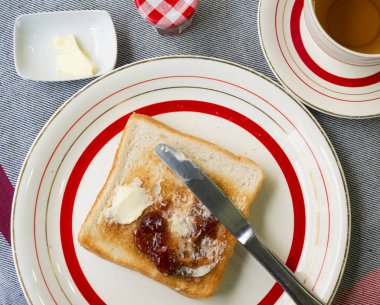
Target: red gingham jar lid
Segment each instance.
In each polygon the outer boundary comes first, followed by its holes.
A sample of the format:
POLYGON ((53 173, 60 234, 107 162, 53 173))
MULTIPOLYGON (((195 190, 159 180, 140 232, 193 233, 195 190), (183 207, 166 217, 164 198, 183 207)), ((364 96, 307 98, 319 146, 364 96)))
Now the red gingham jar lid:
POLYGON ((190 22, 196 10, 199 0, 135 0, 136 7, 143 18, 153 25, 158 29, 171 29, 179 27, 184 24, 190 22))

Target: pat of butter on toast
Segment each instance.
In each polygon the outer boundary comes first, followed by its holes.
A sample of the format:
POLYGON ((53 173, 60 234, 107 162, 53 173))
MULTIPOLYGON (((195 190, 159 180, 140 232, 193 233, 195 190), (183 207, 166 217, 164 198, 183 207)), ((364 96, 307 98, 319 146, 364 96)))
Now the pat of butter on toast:
MULTIPOLYGON (((213 217, 205 206, 198 201, 190 191, 159 158, 155 153, 155 146, 160 143, 165 143, 181 151, 207 173, 241 211, 246 218, 253 200, 261 186, 264 176, 262 169, 248 158, 237 156, 214 144, 173 129, 150 117, 134 113, 130 118, 123 133, 110 173, 103 187, 80 229, 78 240, 82 246, 105 259, 139 272, 173 289, 186 296, 194 298, 205 298, 214 294, 221 280, 236 243, 235 238, 213 217), (144 190, 142 194, 149 196, 149 203, 135 221, 120 223, 110 213, 114 201, 119 195, 115 193, 120 186, 127 187, 133 184, 136 179, 142 182, 138 187, 144 190), (165 256, 172 265, 160 266, 145 249, 150 249, 149 238, 152 234, 152 220, 160 216, 159 229, 156 222, 154 228, 166 234, 159 240, 165 244, 165 256)), ((124 212, 128 210, 128 200, 123 203, 117 202, 116 208, 120 209, 120 204, 126 204, 122 208, 124 212)), ((153 255, 162 254, 161 249, 155 247, 153 255)))

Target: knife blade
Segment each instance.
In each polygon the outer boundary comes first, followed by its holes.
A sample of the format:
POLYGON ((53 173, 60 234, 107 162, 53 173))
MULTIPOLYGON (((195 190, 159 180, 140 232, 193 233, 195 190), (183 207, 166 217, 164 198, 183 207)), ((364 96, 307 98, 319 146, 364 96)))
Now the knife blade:
POLYGON ((187 186, 212 213, 239 241, 240 243, 245 244, 247 240, 255 234, 254 230, 248 223, 238 209, 232 204, 228 198, 212 180, 196 165, 181 152, 167 145, 159 144, 156 149, 156 153, 168 166, 187 186))
POLYGON ((308 290, 294 275, 286 266, 258 237, 253 229, 240 212, 229 199, 215 183, 212 179, 191 160, 178 150, 166 144, 158 144, 155 149, 157 154, 160 158, 177 176, 190 190, 235 237, 267 270, 286 291, 289 295, 297 304, 304 305, 319 305, 323 304, 319 299, 314 296, 308 290))

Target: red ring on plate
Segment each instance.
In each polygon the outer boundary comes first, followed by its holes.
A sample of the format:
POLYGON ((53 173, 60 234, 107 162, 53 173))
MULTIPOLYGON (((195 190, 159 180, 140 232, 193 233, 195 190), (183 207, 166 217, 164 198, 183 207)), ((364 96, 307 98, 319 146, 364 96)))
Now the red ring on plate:
POLYGON ((317 64, 312 58, 307 51, 304 44, 301 36, 300 25, 301 15, 304 5, 304 0, 295 0, 291 15, 290 25, 291 29, 291 35, 294 46, 299 56, 307 67, 314 73, 318 76, 326 81, 334 84, 339 86, 350 87, 361 87, 373 85, 380 82, 380 72, 375 73, 375 74, 360 78, 347 78, 335 75, 327 71, 317 64))
MULTIPOLYGON (((288 185, 292 199, 294 218, 294 227, 292 244, 286 264, 293 272, 296 269, 302 252, 304 241, 306 223, 304 201, 301 187, 295 171, 290 161, 278 143, 259 125, 243 115, 231 109, 215 104, 205 102, 186 100, 179 101, 170 101, 153 104, 136 110, 135 112, 152 116, 165 113, 185 111, 198 112, 216 116, 223 118, 236 124, 244 129, 259 140, 270 152, 280 167, 284 175, 288 185)), ((62 248, 68 269, 76 285, 86 300, 92 304, 105 304, 103 300, 97 295, 87 280, 81 268, 75 251, 72 228, 72 217, 76 194, 81 181, 88 167, 94 158, 98 153, 113 137, 122 132, 131 114, 129 113, 114 122, 102 131, 87 147, 77 161, 71 173, 66 186, 62 201, 60 221, 60 228, 62 248)), ((259 304, 272 304, 278 300, 284 290, 276 283, 262 300, 259 304)))

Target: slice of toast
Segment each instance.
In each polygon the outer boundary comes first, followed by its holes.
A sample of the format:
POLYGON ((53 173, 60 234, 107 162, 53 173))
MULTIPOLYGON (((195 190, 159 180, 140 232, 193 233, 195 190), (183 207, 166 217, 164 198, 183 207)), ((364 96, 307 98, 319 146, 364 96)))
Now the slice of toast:
POLYGON ((244 157, 237 156, 216 145, 190 135, 184 134, 144 115, 133 114, 128 121, 115 156, 113 166, 105 183, 80 230, 78 240, 83 247, 106 259, 139 272, 187 296, 195 298, 205 298, 214 294, 223 276, 227 263, 233 252, 237 240, 218 222, 210 215, 208 210, 201 204, 187 188, 158 157, 155 153, 155 146, 160 143, 165 143, 181 151, 207 173, 247 218, 251 204, 263 181, 263 172, 254 162, 244 157), (142 226, 142 219, 151 212, 157 212, 166 220, 169 239, 170 257, 175 257, 176 267, 175 272, 167 273, 159 271, 154 259, 138 245, 137 235, 142 226), (153 204, 146 208, 138 219, 129 224, 121 224, 106 218, 104 211, 111 205, 116 186, 129 185, 137 178, 141 181, 141 186, 153 199, 153 204))

